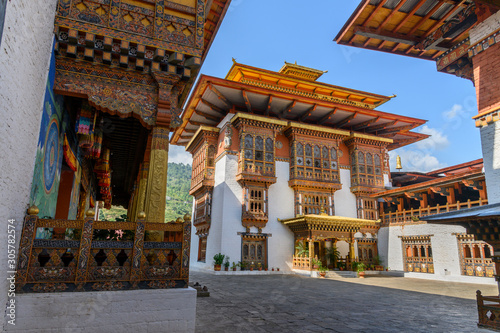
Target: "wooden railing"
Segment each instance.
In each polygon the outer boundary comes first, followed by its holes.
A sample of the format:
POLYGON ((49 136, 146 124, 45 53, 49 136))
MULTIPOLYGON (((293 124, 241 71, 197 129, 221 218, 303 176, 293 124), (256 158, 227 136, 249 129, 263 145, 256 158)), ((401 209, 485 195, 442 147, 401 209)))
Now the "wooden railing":
POLYGON ((413 222, 418 222, 420 217, 421 217, 463 209, 474 207, 478 206, 487 205, 488 203, 487 199, 480 199, 476 201, 470 201, 470 199, 466 202, 460 202, 458 200, 455 204, 451 204, 431 206, 415 209, 405 210, 382 214, 383 224, 404 223, 413 222))
POLYGON ((478 289, 476 293, 477 298, 478 316, 478 327, 490 329, 498 331, 500 328, 500 298, 497 296, 482 296, 481 292, 478 289))
POLYGON ((94 221, 92 212, 88 212, 86 220, 63 220, 39 219, 33 209, 24 221, 17 266, 16 285, 17 292, 52 292, 97 291, 141 289, 187 288, 189 280, 189 261, 191 222, 189 215, 170 223, 152 223, 140 219, 136 222, 114 222, 94 221), (49 228, 80 229, 79 238, 72 240, 36 239, 37 228, 49 228), (119 230, 129 236, 124 240, 104 240, 94 239, 97 230, 119 230), (146 235, 154 235, 164 239, 160 241, 147 241, 146 235))
POLYGON ((495 274, 495 265, 491 258, 464 258, 463 262, 462 275, 474 276, 487 277, 493 277, 495 274))
POLYGON ((414 272, 429 273, 433 274, 434 272, 433 258, 431 257, 408 257, 406 258, 405 267, 405 271, 410 272, 414 272))
POLYGON ((293 269, 310 270, 311 270, 311 258, 307 257, 295 256, 293 256, 293 269))

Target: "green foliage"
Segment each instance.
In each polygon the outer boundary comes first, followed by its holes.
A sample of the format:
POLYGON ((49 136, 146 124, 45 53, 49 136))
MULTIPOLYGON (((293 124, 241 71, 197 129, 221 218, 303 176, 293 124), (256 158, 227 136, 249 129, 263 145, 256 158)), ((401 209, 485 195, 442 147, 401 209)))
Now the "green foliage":
POLYGON ((318 268, 319 273, 320 272, 324 272, 328 271, 328 268, 327 267, 322 265, 321 263, 318 268))
POLYGON ((191 214, 192 210, 192 204, 193 198, 189 195, 189 191, 191 184, 191 166, 187 164, 168 163, 167 184, 165 216, 165 220, 166 222, 177 219, 178 217, 182 217, 186 214, 191 214))
POLYGON ((383 265, 382 261, 379 255, 378 254, 373 257, 374 264, 378 266, 379 265, 383 265))
POLYGON ((335 245, 330 248, 326 248, 326 253, 325 257, 329 259, 330 259, 331 264, 333 264, 335 268, 337 265, 337 263, 340 257, 340 252, 335 245))
POLYGON ((99 212, 99 220, 102 221, 126 221, 127 219, 127 211, 124 207, 120 206, 112 206, 111 209, 100 209, 99 212))
POLYGON ((224 265, 227 269, 230 265, 229 261, 230 257, 229 256, 225 256, 225 260, 224 265))
POLYGON ((312 261, 312 265, 314 266, 318 266, 318 267, 322 265, 322 263, 319 259, 315 258, 313 258, 312 261))
POLYGON ((220 253, 216 254, 215 254, 213 258, 214 262, 214 265, 222 265, 224 261, 225 255, 224 255, 220 253))
POLYGON ((354 261, 352 264, 352 267, 353 271, 361 272, 365 271, 366 267, 365 263, 359 262, 354 261))
MULTIPOLYGON (((192 212, 192 198, 189 194, 189 190, 191 185, 191 166, 187 164, 177 163, 168 163, 167 184, 165 216, 165 221, 168 222, 176 219, 192 212)), ((101 209, 99 212, 99 220, 104 221, 127 221, 127 210, 121 206, 112 206, 111 209, 101 209)))
POLYGON ((308 257, 309 255, 309 249, 305 242, 301 241, 300 240, 298 244, 295 248, 297 251, 297 256, 308 257))

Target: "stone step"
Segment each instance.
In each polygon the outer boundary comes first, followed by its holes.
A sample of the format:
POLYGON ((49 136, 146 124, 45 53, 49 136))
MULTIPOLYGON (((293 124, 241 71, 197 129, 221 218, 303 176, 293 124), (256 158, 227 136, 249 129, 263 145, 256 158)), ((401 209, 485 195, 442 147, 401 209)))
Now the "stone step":
POLYGON ((357 272, 349 271, 327 271, 325 278, 357 278, 357 272))

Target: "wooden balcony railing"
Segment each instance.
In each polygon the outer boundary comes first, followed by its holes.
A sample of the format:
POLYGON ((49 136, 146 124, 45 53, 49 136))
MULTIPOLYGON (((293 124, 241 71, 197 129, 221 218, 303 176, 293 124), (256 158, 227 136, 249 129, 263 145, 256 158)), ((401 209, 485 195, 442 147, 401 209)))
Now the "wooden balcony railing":
POLYGON ((433 274, 434 272, 433 258, 431 257, 408 257, 406 258, 405 267, 405 271, 410 272, 414 272, 429 273, 433 274))
POLYGON ((464 258, 463 262, 462 275, 474 276, 487 277, 493 277, 495 274, 495 265, 491 258, 464 258))
POLYGON ((478 318, 478 327, 485 328, 497 331, 500 330, 500 298, 497 296, 482 296, 481 292, 478 289, 476 293, 477 298, 478 318))
POLYGON ((398 223, 404 223, 415 222, 419 221, 419 217, 421 217, 463 209, 474 207, 478 206, 487 205, 488 203, 487 199, 480 199, 476 201, 471 201, 470 199, 466 202, 457 202, 453 204, 430 206, 422 208, 398 211, 384 214, 382 215, 383 225, 398 223))
POLYGON ((310 270, 311 270, 311 258, 307 257, 295 256, 293 256, 293 269, 310 270))
POLYGON ((189 277, 189 261, 191 222, 189 214, 173 223, 156 223, 146 222, 144 212, 137 222, 114 222, 94 221, 92 211, 88 212, 86 220, 63 220, 41 219, 37 217, 37 209, 31 209, 24 222, 19 251, 16 280, 16 288, 18 292, 52 292, 99 291, 142 289, 187 288, 189 277), (36 239, 37 228, 69 228, 82 230, 75 233, 81 235, 76 240, 36 239), (129 235, 129 240, 102 240, 94 239, 95 230, 119 230, 129 235), (148 232, 166 237, 164 241, 145 241, 145 236, 148 232))

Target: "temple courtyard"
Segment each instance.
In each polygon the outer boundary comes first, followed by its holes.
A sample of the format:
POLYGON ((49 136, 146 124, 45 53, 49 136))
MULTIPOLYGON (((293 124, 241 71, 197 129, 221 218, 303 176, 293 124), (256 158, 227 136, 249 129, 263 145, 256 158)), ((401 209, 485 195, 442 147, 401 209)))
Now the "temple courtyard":
POLYGON ((364 279, 348 278, 320 279, 288 274, 225 276, 216 276, 208 272, 191 271, 190 281, 199 283, 209 289, 210 297, 197 298, 196 332, 202 333, 215 332, 344 332, 485 332, 491 331, 477 328, 476 290, 480 289, 484 295, 497 295, 497 287, 493 285, 481 285, 384 276, 368 277, 364 279))

